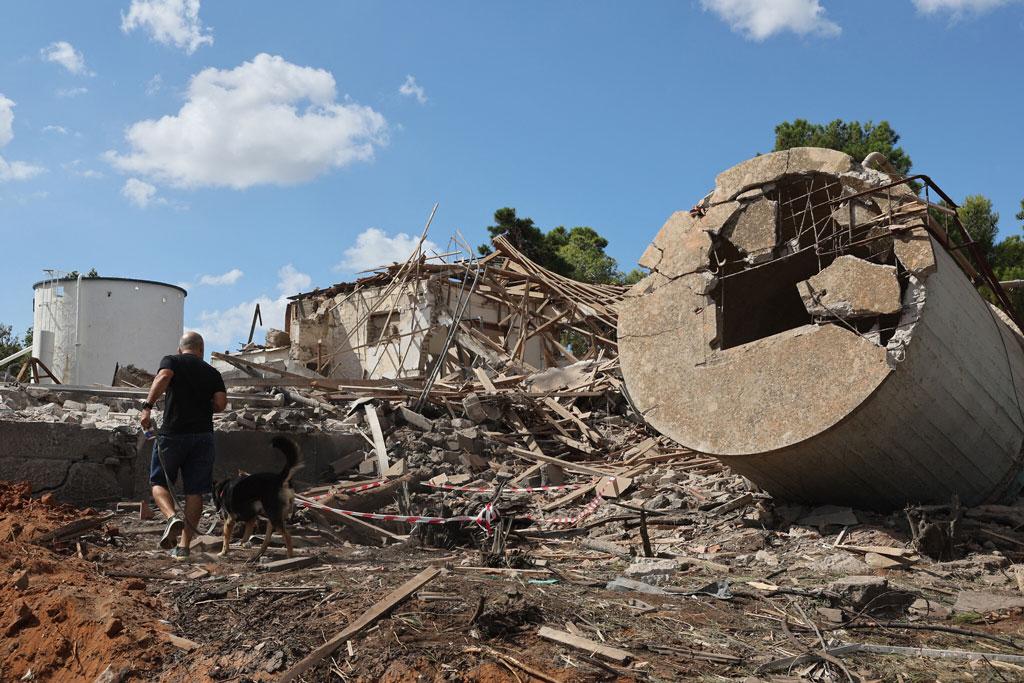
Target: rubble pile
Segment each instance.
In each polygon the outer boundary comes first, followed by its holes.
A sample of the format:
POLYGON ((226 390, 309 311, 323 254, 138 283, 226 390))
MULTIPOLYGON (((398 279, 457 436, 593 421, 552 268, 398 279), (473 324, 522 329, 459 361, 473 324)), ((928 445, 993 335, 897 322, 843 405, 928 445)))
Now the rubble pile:
MULTIPOLYGON (((212 507, 205 510, 188 564, 176 563, 155 546, 164 526, 145 500, 120 500, 99 511, 64 508, 19 489, 0 510, 0 548, 5 566, 1 680, 42 678, 294 681, 544 681, 730 679, 761 680, 1014 680, 1024 674, 1024 512, 1022 504, 961 506, 959 499, 880 512, 829 503, 804 505, 775 498, 713 457, 688 449, 653 430, 625 391, 616 344, 609 342, 623 290, 579 291, 501 244, 501 259, 442 271, 467 283, 489 282, 488 297, 507 290, 503 319, 539 310, 533 323, 482 332, 453 307, 440 316, 453 335, 416 376, 345 379, 327 361, 310 359, 307 333, 292 329, 306 356, 257 359, 255 353, 291 353, 282 332, 271 348, 250 347, 244 354, 215 354, 231 367, 228 411, 217 417, 217 430, 274 434, 346 434, 361 445, 303 475, 290 525, 296 556, 288 558, 278 534, 258 562, 250 561, 263 537, 233 539, 229 555, 221 556, 221 521, 212 507), (74 642, 84 632, 89 649, 101 638, 113 654, 107 670, 76 662, 74 642), (46 611, 43 592, 91 608, 63 621, 46 611), (72 645, 62 664, 37 645, 42 639, 72 645), (541 368, 529 363, 525 339, 540 336, 541 368)), ((0 420, 68 423, 130 433, 143 388, 36 386, 0 390, 0 420)), ((407 272, 429 265, 419 257, 368 276, 376 287, 409 280, 407 272)), ((341 287, 308 298, 323 315, 355 290, 341 287)), ((308 326, 317 313, 297 311, 308 326)))

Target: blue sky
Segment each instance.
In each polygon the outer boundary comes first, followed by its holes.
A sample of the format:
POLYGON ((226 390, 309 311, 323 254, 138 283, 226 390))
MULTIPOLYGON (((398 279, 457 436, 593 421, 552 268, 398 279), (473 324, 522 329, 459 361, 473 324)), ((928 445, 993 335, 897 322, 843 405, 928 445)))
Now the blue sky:
POLYGON ((430 237, 442 249, 457 229, 474 245, 483 241, 493 210, 508 204, 544 227, 591 225, 611 240, 609 251, 628 270, 670 213, 696 203, 724 168, 773 146, 773 125, 788 118, 890 120, 918 171, 929 174, 956 199, 980 191, 993 199, 1004 236, 1021 230, 1014 217, 1021 199, 1024 2, 1009 0, 686 0, 671 2, 303 2, 164 0, 5 3, 0 30, 0 229, 6 247, 0 296, 0 319, 21 331, 31 324, 31 286, 47 267, 189 284, 185 324, 203 330, 218 350, 244 337, 255 301, 269 311, 268 325, 280 325, 281 296, 351 278, 354 270, 402 256, 435 202, 441 202, 430 237))

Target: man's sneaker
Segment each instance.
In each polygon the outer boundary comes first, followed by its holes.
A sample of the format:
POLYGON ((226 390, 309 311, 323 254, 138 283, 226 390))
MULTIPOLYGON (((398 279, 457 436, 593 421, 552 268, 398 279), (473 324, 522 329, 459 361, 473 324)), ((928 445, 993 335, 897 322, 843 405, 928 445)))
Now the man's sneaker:
POLYGON ((180 518, 176 516, 169 520, 162 536, 159 542, 159 546, 163 549, 170 549, 176 545, 181 534, 184 528, 184 521, 180 518))
POLYGON ((178 546, 177 546, 170 552, 170 556, 173 560, 178 561, 186 562, 190 560, 190 549, 178 546))

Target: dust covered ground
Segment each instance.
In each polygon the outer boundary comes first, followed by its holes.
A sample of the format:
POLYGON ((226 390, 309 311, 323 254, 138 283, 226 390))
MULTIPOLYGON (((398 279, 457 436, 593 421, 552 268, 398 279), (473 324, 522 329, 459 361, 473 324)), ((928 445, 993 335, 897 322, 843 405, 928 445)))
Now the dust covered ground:
MULTIPOLYGON (((434 565, 441 574, 297 679, 309 681, 404 681, 783 680, 1000 681, 1024 679, 1024 664, 985 658, 969 661, 835 650, 855 643, 1024 656, 1024 595, 1018 587, 1014 549, 1017 508, 985 509, 983 523, 969 521, 954 550, 959 559, 937 562, 915 551, 900 516, 854 512, 775 507, 763 496, 726 514, 715 508, 745 496, 742 480, 727 473, 685 476, 693 505, 683 512, 646 517, 654 558, 644 559, 636 513, 608 503, 580 528, 523 532, 513 523, 497 562, 492 541, 471 525, 430 539, 449 548, 426 547, 419 534, 387 547, 370 547, 345 540, 300 512, 294 523, 299 555, 315 558, 311 566, 281 572, 245 562, 254 550, 235 544, 230 558, 219 558, 209 538, 194 547, 192 563, 176 564, 155 547, 163 524, 139 519, 138 508, 120 511, 82 534, 34 543, 30 540, 79 519, 97 519, 103 511, 77 510, 30 498, 24 485, 2 485, 0 680, 148 680, 273 681, 416 573, 434 565), (537 636, 543 626, 626 651, 628 659, 620 663, 537 636), (609 590, 608 581, 626 579, 625 589, 609 590)), ((657 495, 673 468, 662 464, 639 483, 638 495, 657 495)), ((284 558, 283 549, 273 546, 265 560, 284 558)))

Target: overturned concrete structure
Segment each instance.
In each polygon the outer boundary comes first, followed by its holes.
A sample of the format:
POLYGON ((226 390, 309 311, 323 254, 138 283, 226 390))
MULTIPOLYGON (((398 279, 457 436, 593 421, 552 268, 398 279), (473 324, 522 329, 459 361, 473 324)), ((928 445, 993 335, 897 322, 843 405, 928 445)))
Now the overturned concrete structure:
POLYGON ((954 493, 968 505, 1007 499, 1020 491, 1024 435, 1024 346, 1015 325, 981 296, 967 275, 978 275, 930 214, 942 210, 915 193, 902 178, 871 167, 885 164, 869 157, 862 165, 839 151, 799 148, 755 157, 718 175, 715 189, 691 210, 673 213, 640 260, 652 273, 632 289, 619 310, 618 335, 622 371, 632 401, 653 427, 686 446, 713 455, 778 497, 883 508, 914 502, 948 502, 954 493))

